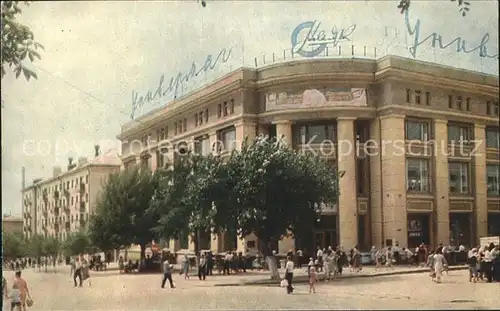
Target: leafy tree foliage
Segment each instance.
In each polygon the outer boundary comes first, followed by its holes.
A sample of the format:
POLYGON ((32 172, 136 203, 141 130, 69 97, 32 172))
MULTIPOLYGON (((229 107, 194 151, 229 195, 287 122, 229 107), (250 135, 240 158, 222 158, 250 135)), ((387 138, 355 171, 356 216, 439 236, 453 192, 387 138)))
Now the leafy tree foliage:
POLYGON ((80 231, 69 235, 62 245, 62 248, 64 255, 69 257, 72 256, 80 255, 89 251, 89 249, 91 246, 91 242, 89 237, 84 231, 80 231))
POLYGON ((158 173, 153 174, 145 167, 136 167, 110 175, 104 188, 101 196, 96 207, 96 214, 91 218, 91 222, 89 228, 89 233, 93 244, 104 250, 108 250, 112 248, 116 249, 129 246, 132 244, 138 244, 141 248, 141 259, 145 259, 145 250, 146 246, 154 237, 151 228, 157 225, 158 217, 156 214, 152 213, 149 207, 152 199, 156 192, 159 178, 158 173))
MULTIPOLYGON (((21 63, 28 58, 31 62, 35 62, 35 58, 41 59, 38 49, 43 49, 42 45, 34 41, 34 36, 32 31, 26 26, 19 23, 16 18, 22 12, 18 1, 1 1, 1 8, 2 19, 1 26, 1 34, 2 38, 1 45, 2 60, 1 75, 2 79, 5 75, 7 66, 15 72, 17 79, 22 73, 29 82, 30 77, 37 78, 36 73, 26 67, 21 63)), ((28 6, 28 0, 24 2, 28 6)))
MULTIPOLYGON (((337 171, 324 160, 312 154, 300 153, 292 149, 278 139, 263 137, 258 137, 252 142, 243 144, 241 152, 233 152, 225 167, 227 176, 223 187, 226 191, 226 195, 217 196, 222 199, 216 202, 217 214, 221 213, 233 216, 241 238, 253 232, 259 238, 261 251, 267 257, 271 256, 273 247, 288 231, 299 235, 311 230, 320 214, 323 204, 330 205, 336 203, 338 195, 337 186, 338 176, 337 171)), ((272 257, 269 265, 274 264, 272 257)), ((272 274, 278 274, 276 269, 272 274)))
POLYGON ((159 237, 178 238, 183 234, 191 234, 196 250, 200 251, 200 235, 219 230, 221 222, 215 222, 217 219, 213 203, 215 199, 220 174, 223 170, 223 161, 216 155, 203 156, 189 153, 178 157, 171 167, 160 172, 159 187, 151 206, 152 212, 161 216, 155 230, 159 237))
POLYGON ((2 251, 4 259, 9 260, 14 260, 18 258, 24 257, 27 253, 27 243, 25 242, 20 234, 7 232, 3 233, 2 242, 2 251))

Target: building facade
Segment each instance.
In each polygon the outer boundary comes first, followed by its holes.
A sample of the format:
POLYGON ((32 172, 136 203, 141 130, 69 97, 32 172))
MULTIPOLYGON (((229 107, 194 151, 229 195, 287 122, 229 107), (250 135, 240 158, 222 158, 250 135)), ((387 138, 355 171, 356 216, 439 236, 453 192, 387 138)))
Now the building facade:
POLYGON ((66 172, 62 171, 61 167, 54 167, 52 177, 44 180, 36 178, 31 185, 23 189, 23 233, 25 237, 30 238, 35 234, 54 237, 65 240, 69 234, 86 227, 89 217, 95 210, 96 202, 105 181, 109 174, 119 171, 121 162, 116 151, 110 152, 100 155, 89 161, 85 158, 81 158, 74 164, 70 159, 66 172))
POLYGON ((5 233, 13 233, 22 234, 23 230, 23 221, 21 218, 12 216, 10 215, 4 215, 2 219, 2 232, 5 233))
MULTIPOLYGON (((155 169, 175 159, 175 146, 189 146, 199 153, 219 152, 224 153, 239 147, 238 142, 262 134, 283 137, 293 148, 322 155, 345 174, 340 180, 340 192, 337 206, 325 208, 322 216, 308 237, 287 238, 277 246, 279 253, 293 248, 311 250, 320 247, 340 245, 351 247, 357 244, 365 248, 397 243, 403 246, 415 246, 423 242, 433 245, 450 242, 474 245, 481 236, 500 234, 498 77, 392 56, 376 60, 347 59, 294 61, 256 69, 239 69, 203 88, 133 121, 124 125, 118 138, 122 141, 122 169, 139 163, 155 169)), ((217 252, 236 248, 244 252, 257 250, 258 242, 252 235, 241 241, 227 233, 208 240, 207 246, 217 252)), ((193 248, 188 238, 184 237, 170 246, 176 249, 193 248)))

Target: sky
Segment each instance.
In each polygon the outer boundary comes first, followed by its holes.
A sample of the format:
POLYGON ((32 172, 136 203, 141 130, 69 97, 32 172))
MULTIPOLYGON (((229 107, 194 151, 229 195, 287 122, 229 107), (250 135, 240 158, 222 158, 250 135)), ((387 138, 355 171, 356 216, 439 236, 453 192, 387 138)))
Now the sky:
MULTIPOLYGON (((22 76, 18 79, 10 72, 2 80, 2 213, 21 214, 22 167, 26 168, 27 186, 33 179, 50 177, 54 166, 66 167, 68 157, 93 156, 95 143, 103 150, 120 147, 116 137, 124 123, 131 122, 132 95, 144 96, 149 89, 154 93, 163 74, 165 87, 179 73, 188 73, 194 61, 197 69, 203 67, 208 55, 212 55, 212 67, 179 86, 176 96, 181 97, 240 67, 261 67, 275 62, 292 59, 292 32, 304 22, 313 21, 330 37, 334 28, 338 38, 343 29, 347 40, 340 40, 334 50, 341 46, 341 57, 348 57, 354 44, 356 57, 373 58, 391 54, 482 72, 498 76, 498 58, 479 57, 479 51, 486 51, 488 55, 498 55, 498 1, 471 1, 466 16, 462 16, 457 1, 411 1, 407 24, 397 8, 398 0, 374 1, 230 1, 208 0, 205 9, 196 1, 185 0, 181 2, 116 1, 102 2, 36 2, 25 8, 19 20, 31 28, 37 41, 45 46, 41 60, 24 64, 38 73, 38 79, 26 82, 22 76), (417 20, 420 25, 418 43, 433 33, 441 38, 443 48, 428 41, 415 45, 417 20), (458 37, 465 41, 466 51, 456 51, 456 45, 445 46, 458 37), (214 62, 221 50, 232 51, 225 61, 214 62)), ((136 117, 167 104, 175 94, 171 91, 139 108, 135 113, 136 117)), ((306 29, 298 33, 296 42, 305 41, 306 29)))

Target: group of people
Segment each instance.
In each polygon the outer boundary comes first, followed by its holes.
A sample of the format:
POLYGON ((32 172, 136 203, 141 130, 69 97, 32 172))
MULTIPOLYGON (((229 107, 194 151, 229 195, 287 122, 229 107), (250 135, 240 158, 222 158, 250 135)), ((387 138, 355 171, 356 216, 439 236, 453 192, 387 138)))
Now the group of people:
POLYGON ((492 242, 490 245, 481 247, 479 246, 470 250, 468 253, 468 258, 467 263, 469 267, 469 281, 475 283, 481 281, 489 282, 490 283, 494 281, 500 282, 500 249, 499 244, 495 246, 492 242))
POLYGON ((7 281, 3 276, 2 283, 2 293, 5 300, 10 300, 10 307, 11 311, 26 311, 27 306, 31 306, 33 303, 27 282, 23 279, 21 275, 21 271, 15 271, 15 278, 12 284, 12 288, 9 290, 7 281))

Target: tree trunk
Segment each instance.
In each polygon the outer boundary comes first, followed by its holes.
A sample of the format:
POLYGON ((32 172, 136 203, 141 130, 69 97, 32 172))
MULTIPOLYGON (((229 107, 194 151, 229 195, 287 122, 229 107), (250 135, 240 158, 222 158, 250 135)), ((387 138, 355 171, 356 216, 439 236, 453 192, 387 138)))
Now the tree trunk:
POLYGON ((200 263, 200 254, 199 243, 199 239, 200 233, 199 235, 199 230, 196 230, 196 231, 192 238, 193 238, 193 241, 195 253, 195 257, 196 273, 198 273, 198 271, 200 263))
POLYGON ((266 238, 261 239, 259 236, 259 245, 260 251, 265 258, 270 274, 271 279, 274 280, 279 280, 281 279, 278 268, 277 262, 277 258, 273 255, 272 251, 272 247, 269 246, 274 244, 273 243, 272 239, 266 238))
POLYGON ((139 271, 141 271, 145 266, 145 255, 146 245, 142 243, 140 245, 140 256, 139 271))

